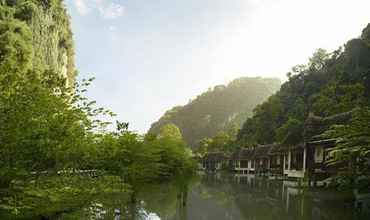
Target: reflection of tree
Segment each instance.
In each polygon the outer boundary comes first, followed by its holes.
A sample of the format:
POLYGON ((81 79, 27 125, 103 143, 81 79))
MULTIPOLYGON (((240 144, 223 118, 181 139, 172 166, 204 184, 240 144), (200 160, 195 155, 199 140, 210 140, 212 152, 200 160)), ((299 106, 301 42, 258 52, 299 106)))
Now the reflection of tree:
MULTIPOLYGON (((78 219, 91 214, 90 209, 94 205, 99 204, 99 210, 103 211, 109 214, 113 211, 106 207, 117 207, 117 205, 126 202, 128 189, 127 185, 123 184, 119 178, 106 176, 107 177, 92 178, 85 176, 44 176, 36 179, 20 181, 12 185, 11 189, 8 190, 9 194, 5 198, 1 198, 0 203, 0 207, 18 216, 18 218, 33 219, 44 218, 48 219, 60 216, 67 219, 71 217, 78 219)), ((1 219, 8 219, 0 215, 1 219)))
MULTIPOLYGON (((191 185, 195 183, 196 179, 195 177, 187 176, 177 176, 170 182, 159 184, 144 184, 137 188, 136 198, 135 199, 136 215, 140 215, 140 211, 144 209, 146 213, 154 213, 163 219, 169 219, 173 218, 180 219, 186 219, 186 211, 188 190, 191 185)), ((131 207, 134 205, 131 203, 131 207)), ((131 208, 131 212, 134 210, 131 208)))
POLYGON ((239 209, 243 217, 242 219, 269 219, 280 218, 282 217, 281 213, 277 212, 281 206, 273 196, 274 195, 271 191, 271 189, 276 186, 267 183, 264 179, 252 178, 253 179, 244 180, 242 185, 237 183, 233 185, 234 194, 236 195, 235 200, 236 207, 239 209))
POLYGON ((220 205, 226 207, 230 207, 233 200, 232 187, 228 180, 228 176, 222 176, 224 175, 219 176, 215 175, 208 175, 203 179, 202 184, 200 189, 202 193, 200 194, 205 195, 209 198, 207 199, 212 199, 220 205))
POLYGON ((140 202, 140 208, 144 209, 148 212, 155 213, 163 218, 168 218, 175 215, 177 206, 176 205, 178 190, 172 183, 164 183, 166 184, 151 185, 147 185, 143 186, 138 193, 138 202, 140 202))
POLYGON ((202 178, 200 183, 193 187, 188 197, 188 210, 187 215, 188 219, 215 219, 213 220, 229 219, 233 214, 233 201, 234 195, 230 192, 232 192, 232 187, 228 180, 228 176, 218 175, 207 175, 202 178))

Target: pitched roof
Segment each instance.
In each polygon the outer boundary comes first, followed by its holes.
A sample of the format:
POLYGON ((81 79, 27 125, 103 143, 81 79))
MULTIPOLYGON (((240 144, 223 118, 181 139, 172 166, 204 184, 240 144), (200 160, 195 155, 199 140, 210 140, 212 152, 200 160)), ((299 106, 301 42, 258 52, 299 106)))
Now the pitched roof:
POLYGON ((334 145, 336 143, 336 139, 322 139, 324 140, 313 141, 307 142, 307 145, 312 146, 323 145, 327 146, 330 145, 334 145))
POLYGON ((337 114, 327 117, 323 117, 317 116, 312 113, 311 112, 305 121, 304 129, 304 135, 306 140, 311 140, 314 136, 322 133, 326 130, 330 128, 330 126, 348 123, 348 121, 352 119, 353 113, 357 110, 356 109, 346 112, 338 114, 337 114))
POLYGON ((221 152, 209 152, 211 153, 207 153, 203 158, 203 160, 212 161, 218 161, 223 160, 227 158, 225 154, 221 152))
POLYGON ((268 145, 258 145, 255 149, 255 153, 254 155, 256 158, 267 157, 269 156, 270 150, 272 150, 273 146, 275 146, 274 144, 270 144, 268 145))
POLYGON ((231 158, 235 160, 245 160, 250 159, 252 158, 254 154, 254 150, 249 148, 242 148, 236 151, 232 154, 231 158))
POLYGON ((271 147, 270 148, 268 154, 271 155, 281 154, 284 150, 284 149, 283 145, 281 145, 276 143, 274 144, 267 145, 271 147))

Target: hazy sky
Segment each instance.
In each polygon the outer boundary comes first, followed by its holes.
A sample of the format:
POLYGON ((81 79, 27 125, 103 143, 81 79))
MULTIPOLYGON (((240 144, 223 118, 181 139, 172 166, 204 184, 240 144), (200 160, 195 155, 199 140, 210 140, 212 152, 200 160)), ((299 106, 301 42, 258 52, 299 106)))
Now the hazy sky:
POLYGON ((90 89, 89 97, 118 114, 118 119, 130 122, 131 129, 143 132, 168 109, 176 105, 186 104, 189 100, 214 85, 224 83, 241 76, 277 77, 284 80, 286 74, 293 65, 306 63, 310 55, 319 47, 332 51, 345 43, 349 39, 360 36, 362 30, 370 20, 370 0, 65 0, 71 16, 76 48, 77 67, 81 78, 96 77, 94 84, 90 89))

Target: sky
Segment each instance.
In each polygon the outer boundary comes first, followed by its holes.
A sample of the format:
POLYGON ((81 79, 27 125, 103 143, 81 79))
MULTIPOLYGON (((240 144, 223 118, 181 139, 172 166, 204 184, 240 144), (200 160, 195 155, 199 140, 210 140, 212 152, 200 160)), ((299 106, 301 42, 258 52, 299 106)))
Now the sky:
POLYGON ((359 37, 363 28, 370 22, 370 0, 65 0, 68 11, 71 17, 76 51, 76 63, 80 78, 97 77, 88 93, 88 97, 117 114, 117 120, 130 122, 130 129, 143 133, 147 131, 152 123, 160 118, 166 111, 175 106, 182 105, 211 87, 229 82, 237 77, 248 76, 274 77, 286 81, 286 74, 294 65, 307 63, 309 57, 320 47, 332 52, 350 39, 359 37))

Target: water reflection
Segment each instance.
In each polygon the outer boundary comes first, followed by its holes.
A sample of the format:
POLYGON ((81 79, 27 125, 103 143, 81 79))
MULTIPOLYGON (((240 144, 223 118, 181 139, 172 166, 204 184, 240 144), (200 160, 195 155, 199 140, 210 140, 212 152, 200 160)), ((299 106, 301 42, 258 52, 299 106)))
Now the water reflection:
MULTIPOLYGON (((347 193, 315 189, 303 189, 297 186, 296 182, 286 181, 251 175, 223 175, 219 173, 211 175, 203 175, 192 178, 186 177, 179 177, 168 183, 155 185, 149 184, 138 186, 127 191, 119 184, 104 193, 100 193, 90 199, 82 199, 83 194, 78 195, 81 201, 89 201, 81 207, 68 204, 76 199, 66 199, 68 206, 60 207, 62 203, 57 203, 57 208, 50 205, 49 210, 63 210, 63 212, 54 214, 47 218, 31 218, 35 219, 72 219, 147 220, 274 220, 278 219, 295 220, 299 219, 306 220, 331 220, 370 219, 370 195, 363 192, 347 193)), ((0 219, 13 219, 2 216, 0 211, 0 219)), ((104 183, 104 188, 111 185, 104 183)))
POLYGON ((344 193, 340 193, 336 191, 310 190, 304 190, 299 188, 295 182, 284 181, 280 180, 270 180, 264 177, 256 177, 252 175, 238 176, 222 175, 218 174, 216 175, 205 175, 187 189, 185 194, 178 194, 176 201, 171 201, 177 205, 172 205, 172 209, 176 206, 176 211, 173 210, 164 215, 161 209, 161 203, 156 203, 160 206, 155 209, 148 209, 158 214, 161 219, 180 220, 253 220, 292 219, 313 220, 323 220, 334 219, 338 220, 361 219, 369 219, 368 211, 369 207, 360 212, 354 207, 355 202, 352 194, 344 193))

